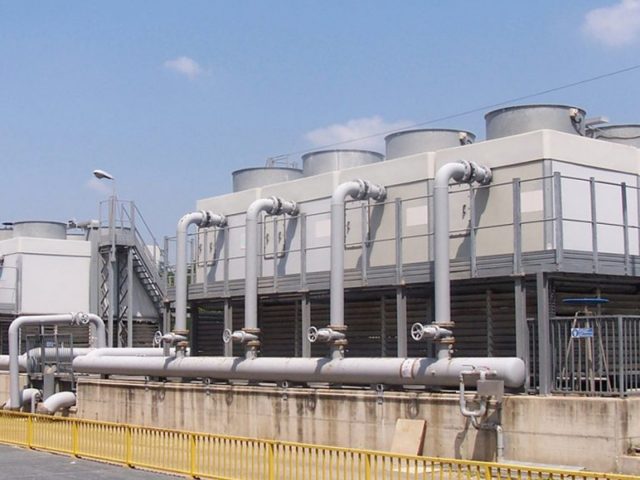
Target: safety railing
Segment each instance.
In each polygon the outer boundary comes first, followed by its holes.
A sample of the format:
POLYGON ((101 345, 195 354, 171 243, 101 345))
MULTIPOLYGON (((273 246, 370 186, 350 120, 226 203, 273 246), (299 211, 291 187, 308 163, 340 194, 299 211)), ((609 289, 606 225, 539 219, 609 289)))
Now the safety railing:
MULTIPOLYGON (((510 261, 499 260, 500 273, 523 274, 527 268, 524 263, 527 252, 552 251, 554 264, 560 269, 572 265, 567 261, 568 253, 581 252, 581 262, 590 262, 591 271, 601 273, 604 261, 610 269, 613 255, 618 255, 618 271, 623 274, 631 272, 633 257, 640 254, 640 214, 635 206, 640 198, 639 189, 624 182, 616 183, 556 174, 494 183, 486 186, 460 187, 451 190, 451 238, 459 241, 457 259, 468 263, 472 277, 479 276, 479 268, 488 268, 486 263, 479 262, 479 256, 510 256, 510 261), (503 199, 491 217, 482 214, 491 198, 503 199)), ((389 199, 383 202, 349 201, 345 203, 345 246, 347 250, 360 249, 362 261, 358 262, 363 282, 367 282, 370 256, 381 251, 396 251, 393 257, 386 255, 390 266, 395 266, 395 283, 403 283, 407 264, 433 261, 433 194, 389 199)), ((279 278, 289 274, 298 274, 301 289, 306 289, 306 274, 318 271, 318 265, 326 267, 329 255, 329 210, 306 212, 302 202, 300 215, 286 218, 265 216, 260 225, 263 247, 259 254, 263 268, 262 278, 272 278, 274 291, 278 291, 279 278), (297 259, 297 269, 283 269, 297 259)), ((244 225, 236 222, 222 229, 204 229, 188 236, 189 282, 202 284, 206 294, 208 285, 223 284, 227 292, 229 278, 238 278, 238 269, 244 261, 244 251, 241 247, 244 225)), ((174 238, 167 238, 167 265, 174 264, 174 238)))
MULTIPOLYGON (((577 316, 575 317, 552 317, 549 321, 549 339, 551 358, 547 360, 551 367, 551 393, 578 394, 592 396, 624 396, 640 394, 640 316, 577 316)), ((529 361, 530 377, 529 390, 534 391, 538 385, 539 363, 544 360, 537 358, 538 342, 537 324, 533 319, 528 322, 529 330, 531 356, 529 361)))
POLYGON ((558 479, 585 480, 630 480, 637 477, 626 475, 586 472, 451 459, 403 455, 374 451, 189 432, 60 417, 56 417, 10 412, 0 412, 0 442, 136 467, 185 475, 195 478, 225 479, 350 480, 426 480, 469 479, 488 480, 508 478, 514 480, 558 479))

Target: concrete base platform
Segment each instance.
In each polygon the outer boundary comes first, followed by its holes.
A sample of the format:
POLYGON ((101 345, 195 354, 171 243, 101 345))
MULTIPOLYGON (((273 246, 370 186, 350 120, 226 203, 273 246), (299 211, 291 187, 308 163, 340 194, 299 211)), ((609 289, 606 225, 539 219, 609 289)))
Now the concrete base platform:
MULTIPOLYGON (((490 431, 478 431, 459 413, 458 395, 409 391, 388 391, 381 395, 367 389, 287 388, 264 386, 212 385, 89 379, 85 377, 78 382, 78 417, 205 432, 389 451, 398 418, 426 420, 428 426, 422 455, 491 461, 495 459, 496 435, 490 431)), ((502 418, 505 442, 505 458, 536 464, 571 465, 593 471, 628 473, 639 473, 632 461, 623 458, 631 446, 640 443, 640 398, 627 399, 506 395, 501 413, 490 407, 487 420, 502 418)))

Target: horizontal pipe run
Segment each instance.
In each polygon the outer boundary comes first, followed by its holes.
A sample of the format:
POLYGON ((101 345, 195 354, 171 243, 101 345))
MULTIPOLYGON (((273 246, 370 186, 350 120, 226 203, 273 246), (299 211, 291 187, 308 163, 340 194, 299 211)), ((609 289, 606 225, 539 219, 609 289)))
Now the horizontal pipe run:
POLYGON ((328 358, 238 357, 176 357, 172 358, 138 357, 103 357, 88 355, 73 360, 73 370, 78 373, 116 375, 196 378, 205 378, 222 380, 285 381, 301 383, 372 384, 441 386, 458 387, 460 374, 472 368, 494 370, 495 378, 504 380, 506 387, 517 388, 524 384, 525 374, 524 362, 518 358, 459 358, 438 360, 430 358, 355 358, 333 359, 328 358))
MULTIPOLYGON (((48 347, 44 349, 44 362, 61 361, 69 362, 77 357, 95 353, 104 356, 160 356, 164 355, 163 349, 159 348, 103 348, 99 349, 82 347, 78 348, 60 347, 62 348, 48 347)), ((18 358, 19 367, 21 372, 27 371, 28 362, 31 362, 31 371, 35 368, 37 363, 41 361, 42 352, 42 348, 34 348, 25 353, 21 354, 18 358)), ((8 371, 10 355, 0 355, 0 371, 8 371)), ((175 353, 175 349, 171 349, 171 355, 175 353)))

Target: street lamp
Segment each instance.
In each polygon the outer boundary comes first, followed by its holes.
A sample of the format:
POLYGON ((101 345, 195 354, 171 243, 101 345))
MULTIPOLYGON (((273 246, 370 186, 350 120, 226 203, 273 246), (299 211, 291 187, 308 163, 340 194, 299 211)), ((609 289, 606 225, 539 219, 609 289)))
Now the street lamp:
POLYGON ((116 192, 115 177, 105 170, 97 169, 92 172, 95 177, 100 180, 104 179, 112 181, 112 195, 115 199, 116 195, 116 192))
POLYGON ((117 203, 116 194, 115 177, 106 171, 100 169, 96 169, 91 173, 99 180, 110 180, 112 183, 112 195, 109 200, 109 233, 111 246, 109 253, 108 273, 109 287, 109 292, 108 327, 108 346, 113 348, 114 316, 114 309, 117 301, 116 290, 116 263, 117 259, 116 254, 116 240, 115 231, 116 211, 117 203))

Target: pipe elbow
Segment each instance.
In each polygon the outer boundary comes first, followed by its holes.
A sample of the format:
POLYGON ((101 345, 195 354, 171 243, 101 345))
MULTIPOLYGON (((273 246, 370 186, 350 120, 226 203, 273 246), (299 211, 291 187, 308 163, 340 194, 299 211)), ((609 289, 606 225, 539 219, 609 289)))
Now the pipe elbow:
POLYGON ((58 411, 70 408, 76 404, 76 395, 72 392, 67 391, 63 392, 59 392, 52 395, 48 398, 42 403, 40 408, 44 413, 49 414, 54 414, 58 411))

